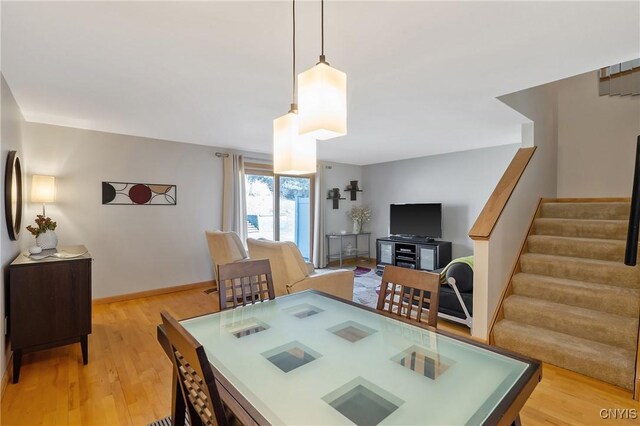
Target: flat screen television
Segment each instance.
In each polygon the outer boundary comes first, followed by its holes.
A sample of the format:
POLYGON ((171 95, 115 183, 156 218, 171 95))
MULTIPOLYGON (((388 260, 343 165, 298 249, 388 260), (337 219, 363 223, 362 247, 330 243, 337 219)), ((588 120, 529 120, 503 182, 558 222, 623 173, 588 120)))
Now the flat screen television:
POLYGON ((390 204, 390 232, 391 236, 434 238, 442 238, 442 205, 439 203, 422 203, 418 204, 390 204))

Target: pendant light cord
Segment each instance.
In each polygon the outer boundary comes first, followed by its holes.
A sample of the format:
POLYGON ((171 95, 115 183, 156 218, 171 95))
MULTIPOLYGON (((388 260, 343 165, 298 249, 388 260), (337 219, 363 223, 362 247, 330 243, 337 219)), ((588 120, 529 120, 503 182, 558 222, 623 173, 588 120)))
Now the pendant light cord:
POLYGON ((324 58, 324 0, 321 0, 321 54, 324 58))
POLYGON ((292 48, 293 52, 292 57, 292 98, 291 109, 292 111, 297 110, 296 95, 296 33, 296 24, 295 15, 296 17, 295 8, 295 0, 292 0, 292 11, 293 9, 292 18, 292 27, 293 37, 292 48))
POLYGON ((328 65, 330 65, 326 62, 324 52, 324 0, 320 0, 321 6, 321 55, 320 55, 318 64, 322 63, 328 65))

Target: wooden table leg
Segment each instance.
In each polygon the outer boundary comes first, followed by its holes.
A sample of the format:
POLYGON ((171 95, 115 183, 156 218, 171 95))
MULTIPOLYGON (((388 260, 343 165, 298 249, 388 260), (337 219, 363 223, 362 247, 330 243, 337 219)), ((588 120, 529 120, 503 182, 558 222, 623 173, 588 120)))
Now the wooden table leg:
POLYGON ((181 388, 179 383, 177 374, 174 367, 172 378, 172 401, 171 416, 172 426, 184 426, 186 418, 185 417, 185 404, 181 388))
POLYGON ((519 414, 518 414, 512 423, 511 426, 521 426, 521 422, 519 414))
POLYGON ((86 365, 88 364, 88 335, 84 335, 83 337, 82 335, 80 339, 81 347, 83 361, 83 364, 86 365))
POLYGON ((20 374, 21 363, 22 355, 22 350, 20 349, 14 349, 13 352, 13 382, 14 384, 18 383, 20 374))

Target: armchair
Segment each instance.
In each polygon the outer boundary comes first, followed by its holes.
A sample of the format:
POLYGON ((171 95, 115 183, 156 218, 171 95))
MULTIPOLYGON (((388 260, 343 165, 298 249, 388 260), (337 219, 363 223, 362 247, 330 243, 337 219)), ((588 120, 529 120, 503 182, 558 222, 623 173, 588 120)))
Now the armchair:
POLYGON ((276 296, 301 291, 307 289, 315 289, 349 300, 353 299, 354 272, 349 270, 338 270, 316 271, 305 262, 297 246, 291 242, 279 242, 247 238, 247 245, 251 259, 269 259, 271 266, 274 286, 276 296))
POLYGON ((234 232, 210 231, 205 231, 207 241, 213 266, 214 278, 218 284, 218 265, 226 264, 248 259, 246 251, 238 235, 234 232))

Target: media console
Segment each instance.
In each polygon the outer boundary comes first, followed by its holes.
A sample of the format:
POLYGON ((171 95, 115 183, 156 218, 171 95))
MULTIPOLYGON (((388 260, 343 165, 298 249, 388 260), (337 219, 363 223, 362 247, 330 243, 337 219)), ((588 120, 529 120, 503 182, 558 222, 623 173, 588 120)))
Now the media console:
POLYGON ((376 240, 376 250, 377 272, 381 273, 385 265, 393 265, 401 267, 431 271, 445 267, 451 261, 452 251, 452 243, 447 241, 438 241, 416 238, 387 237, 389 238, 380 238, 376 240))

